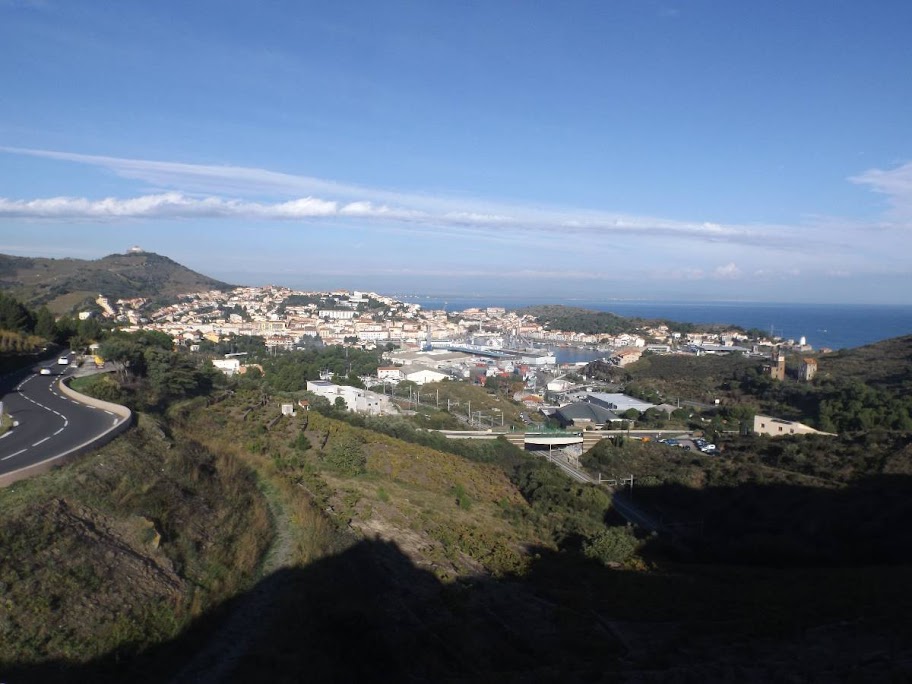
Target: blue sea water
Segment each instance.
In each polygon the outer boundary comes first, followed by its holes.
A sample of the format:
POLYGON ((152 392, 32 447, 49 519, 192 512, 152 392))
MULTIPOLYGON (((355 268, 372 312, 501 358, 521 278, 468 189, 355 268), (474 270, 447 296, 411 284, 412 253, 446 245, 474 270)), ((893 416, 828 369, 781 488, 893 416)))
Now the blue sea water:
POLYGON ((855 347, 898 336, 912 334, 912 305, 811 304, 801 303, 646 301, 624 300, 595 300, 579 299, 552 301, 530 298, 492 297, 427 297, 402 295, 401 300, 421 304, 424 309, 442 309, 456 311, 474 307, 498 306, 514 309, 540 304, 559 304, 615 313, 622 316, 672 320, 677 322, 733 324, 746 328, 758 328, 783 338, 797 340, 802 336, 816 349, 823 347, 834 349, 855 347))

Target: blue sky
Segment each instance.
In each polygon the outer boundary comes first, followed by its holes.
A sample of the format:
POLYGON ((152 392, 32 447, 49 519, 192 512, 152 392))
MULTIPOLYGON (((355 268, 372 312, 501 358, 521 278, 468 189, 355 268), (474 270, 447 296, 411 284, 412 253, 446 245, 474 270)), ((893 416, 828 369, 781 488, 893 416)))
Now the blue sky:
POLYGON ((138 244, 208 274, 239 283, 431 293, 577 297, 912 303, 912 69, 912 3, 825 0, 784 3, 623 0, 592 2, 138 2, 0 1, 0 253, 93 259, 138 244))

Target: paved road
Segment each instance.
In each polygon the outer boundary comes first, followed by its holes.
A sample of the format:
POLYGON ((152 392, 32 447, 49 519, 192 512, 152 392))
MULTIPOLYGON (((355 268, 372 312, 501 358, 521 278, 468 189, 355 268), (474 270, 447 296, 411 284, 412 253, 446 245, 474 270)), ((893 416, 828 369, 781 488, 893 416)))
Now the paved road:
POLYGON ((12 389, 7 385, 3 400, 5 411, 19 424, 0 437, 0 475, 53 458, 92 441, 122 419, 108 411, 88 406, 72 400, 62 394, 58 386, 62 376, 73 372, 71 368, 45 362, 55 375, 40 375, 34 372, 20 375, 14 379, 15 385, 12 389))

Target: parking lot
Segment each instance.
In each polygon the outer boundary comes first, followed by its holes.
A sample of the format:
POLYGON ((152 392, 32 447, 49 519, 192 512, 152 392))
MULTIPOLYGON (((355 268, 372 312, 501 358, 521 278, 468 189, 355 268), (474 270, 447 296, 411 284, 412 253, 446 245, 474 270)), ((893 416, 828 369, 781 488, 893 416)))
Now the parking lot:
POLYGON ((671 438, 658 440, 658 442, 673 448, 681 448, 685 450, 705 453, 709 455, 713 455, 719 453, 714 444, 702 438, 685 438, 671 438))

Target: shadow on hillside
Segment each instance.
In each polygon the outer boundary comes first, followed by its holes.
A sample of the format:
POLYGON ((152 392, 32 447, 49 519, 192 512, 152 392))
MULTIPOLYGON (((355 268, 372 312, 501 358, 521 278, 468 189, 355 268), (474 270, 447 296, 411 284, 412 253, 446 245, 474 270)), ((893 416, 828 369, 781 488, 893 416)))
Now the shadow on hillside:
MULTIPOLYGON (((364 540, 342 552, 304 567, 278 571, 244 594, 210 611, 175 639, 131 656, 126 649, 84 665, 62 662, 17 665, 0 673, 2 682, 118 682, 313 681, 317 682, 534 681, 776 681, 901 680, 912 675, 912 626, 907 618, 912 604, 907 567, 808 567, 778 568, 664 563, 652 572, 609 570, 570 550, 533 549, 534 560, 526 577, 441 583, 433 573, 417 567, 392 543, 364 540)), ((850 511, 864 503, 852 493, 748 486, 700 492, 658 487, 649 497, 665 494, 678 505, 726 516, 715 528, 718 534, 750 519, 751 507, 783 506, 802 513, 850 511)), ((888 501, 890 511, 910 513, 897 502, 908 493, 909 479, 893 480, 898 489, 883 491, 889 482, 865 484, 867 495, 880 494, 855 513, 869 513, 888 501)), ((898 544, 908 542, 908 516, 904 530, 895 530, 898 544)), ((841 523, 830 520, 832 536, 840 536, 841 523)), ((649 541, 646 549, 657 554, 659 542, 649 541)), ((907 562, 908 547, 896 560, 907 562)))
MULTIPOLYGON (((859 480, 844 488, 820 488, 783 484, 746 483, 733 487, 711 487, 696 489, 678 485, 643 487, 625 498, 660 523, 669 537, 676 537, 688 550, 676 556, 679 560, 739 563, 753 565, 788 566, 813 564, 832 566, 912 563, 912 477, 903 475, 880 475, 859 480)), ((668 557, 669 550, 664 541, 657 541, 645 550, 647 556, 668 557)))

